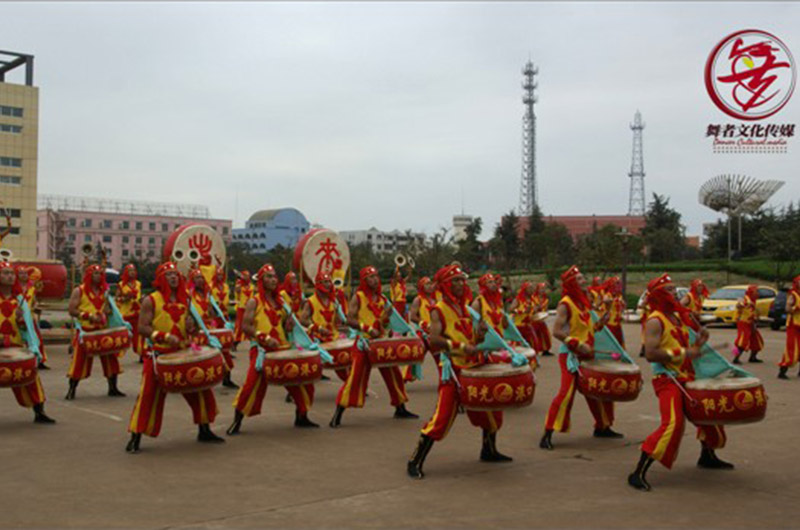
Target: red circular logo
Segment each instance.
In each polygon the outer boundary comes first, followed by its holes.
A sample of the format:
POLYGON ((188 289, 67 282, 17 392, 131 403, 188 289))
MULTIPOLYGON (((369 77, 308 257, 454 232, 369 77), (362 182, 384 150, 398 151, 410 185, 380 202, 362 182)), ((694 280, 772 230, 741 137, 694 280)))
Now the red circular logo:
POLYGON ((705 84, 709 95, 718 108, 731 117, 747 121, 760 120, 773 115, 783 108, 789 100, 795 87, 796 75, 795 63, 787 46, 775 36, 766 32, 752 29, 735 32, 721 40, 710 54, 705 67, 705 84))

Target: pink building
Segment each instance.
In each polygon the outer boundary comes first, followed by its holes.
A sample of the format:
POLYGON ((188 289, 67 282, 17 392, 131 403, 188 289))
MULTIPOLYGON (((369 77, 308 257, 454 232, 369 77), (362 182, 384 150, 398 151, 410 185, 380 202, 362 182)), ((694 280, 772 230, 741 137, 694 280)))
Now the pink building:
POLYGON ((169 235, 180 226, 189 223, 204 223, 219 232, 227 246, 232 240, 232 220, 211 219, 209 209, 204 206, 56 196, 39 195, 37 215, 37 257, 41 259, 57 259, 79 263, 84 259, 80 249, 89 242, 94 246, 102 245, 106 250, 109 266, 119 270, 126 263, 132 261, 160 261, 162 248, 169 235))

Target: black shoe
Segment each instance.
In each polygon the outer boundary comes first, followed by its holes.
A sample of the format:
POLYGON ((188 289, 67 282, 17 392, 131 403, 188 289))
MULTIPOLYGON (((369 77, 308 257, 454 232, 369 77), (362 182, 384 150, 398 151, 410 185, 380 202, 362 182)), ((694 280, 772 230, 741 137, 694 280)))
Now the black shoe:
POLYGON ((74 400, 76 395, 76 391, 79 381, 75 379, 69 379, 69 388, 64 400, 74 400))
POLYGON ((237 410, 235 412, 235 416, 234 420, 231 425, 226 431, 227 435, 232 436, 239 434, 244 416, 245 415, 241 412, 237 410))
POLYGON ((345 408, 338 405, 331 420, 328 425, 332 428, 336 428, 340 427, 341 423, 342 416, 345 408))
POLYGON ((405 404, 402 404, 395 408, 394 418, 405 419, 416 419, 420 417, 418 415, 411 412, 406 409, 405 404))
POLYGON ((117 386, 117 376, 112 376, 108 378, 108 396, 115 397, 125 397, 126 395, 119 390, 117 386))
POLYGON ((737 365, 741 365, 741 361, 739 360, 739 356, 735 356, 733 360, 733 364, 737 365))
POLYGON ((716 455, 714 449, 701 448, 701 453, 696 466, 707 469, 733 469, 734 465, 719 459, 716 455))
POLYGON ((296 413, 295 421, 293 426, 300 428, 317 428, 320 426, 309 419, 307 414, 301 414, 297 412, 296 413))
POLYGON ((780 379, 788 380, 790 378, 787 376, 788 368, 789 367, 780 367, 778 377, 780 379))
POLYGON ((45 414, 43 404, 38 404, 33 407, 35 416, 34 421, 35 423, 44 424, 53 424, 57 422, 45 414))
POLYGON ((211 431, 209 424, 200 424, 199 427, 197 439, 198 442, 207 443, 225 443, 225 439, 218 436, 211 431))
POLYGON ((143 364, 143 356, 141 355, 139 355, 138 360, 137 362, 141 364, 143 364))
POLYGON ((321 379, 323 381, 330 381, 331 379, 331 378, 324 374, 322 374, 321 379))
POLYGON ((596 428, 594 431, 593 436, 599 438, 622 438, 625 436, 622 434, 614 431, 609 427, 605 427, 607 428, 601 430, 596 428))
POLYGON ((483 442, 479 460, 486 462, 509 462, 514 459, 505 455, 504 455, 497 450, 496 445, 496 433, 489 433, 483 430, 483 442))
POLYGON ((643 345, 640 350, 639 357, 645 357, 645 349, 643 345))
POLYGON ((543 358, 544 357, 554 356, 553 355, 549 350, 547 350, 542 353, 543 358))
POLYGON ((226 374, 223 379, 222 384, 223 387, 234 389, 238 389, 240 385, 238 385, 231 380, 230 373, 226 373, 226 374))
POLYGON ((291 395, 287 392, 285 399, 285 402, 288 403, 293 403, 293 400, 291 395))
POLYGON ((645 452, 641 452, 640 459, 634 472, 628 476, 628 484, 636 489, 643 491, 650 491, 651 487, 646 478, 646 474, 649 468, 652 464, 654 460, 645 452))
POLYGON ((129 441, 125 448, 126 452, 131 453, 137 453, 141 450, 139 449, 141 438, 141 433, 132 433, 129 441))
POLYGON ((553 430, 546 430, 542 437, 540 441, 539 446, 541 449, 552 450, 555 448, 552 442, 552 438, 553 430))
POLYGON ((748 361, 750 363, 763 363, 763 360, 757 358, 756 354, 751 354, 751 355, 748 361))
POLYGON ((50 370, 50 367, 45 364, 46 363, 40 362, 37 367, 39 371, 40 370, 50 370))
POLYGON ((421 435, 416 450, 407 464, 407 473, 411 478, 418 479, 424 478, 422 467, 426 458, 432 447, 434 442, 431 438, 425 435, 421 435))

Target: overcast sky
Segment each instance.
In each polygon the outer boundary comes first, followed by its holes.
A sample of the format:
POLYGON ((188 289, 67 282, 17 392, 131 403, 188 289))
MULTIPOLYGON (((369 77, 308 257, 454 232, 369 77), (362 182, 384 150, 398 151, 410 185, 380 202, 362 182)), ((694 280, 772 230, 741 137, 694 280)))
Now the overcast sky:
MULTIPOLYGON (((788 182, 770 204, 800 199, 800 136, 790 143, 788 154, 713 155, 705 133, 707 124, 731 122, 710 101, 703 84, 703 66, 710 51, 721 38, 739 29, 756 28, 776 34, 800 59, 800 4, 768 3, 430 3, 179 3, 37 3, 0 5, 0 48, 34 54, 40 97, 39 192, 207 204, 214 217, 231 218, 238 227, 257 209, 294 206, 311 220, 335 229, 413 229, 430 233, 450 224, 452 215, 463 211, 483 218, 487 238, 503 213, 518 205, 521 164, 521 68, 529 56, 540 67, 537 153, 540 205, 546 214, 627 214, 632 135, 629 125, 637 108, 643 112, 646 191, 668 195, 693 235, 716 215, 697 203, 698 186, 717 174, 733 172, 788 182)), ((800 93, 769 123, 800 123, 800 93)))

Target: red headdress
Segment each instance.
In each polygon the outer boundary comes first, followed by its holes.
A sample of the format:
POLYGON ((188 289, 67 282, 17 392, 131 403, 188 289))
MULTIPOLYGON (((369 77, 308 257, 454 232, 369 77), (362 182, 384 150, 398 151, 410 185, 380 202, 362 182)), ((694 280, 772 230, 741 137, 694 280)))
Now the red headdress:
POLYGON ((280 285, 279 290, 287 293, 292 300, 296 300, 301 298, 301 289, 299 283, 296 278, 296 274, 290 271, 285 275, 283 283, 280 285))
POLYGON ((214 265, 214 273, 212 279, 212 284, 215 289, 220 289, 224 286, 225 282, 225 269, 214 265))
POLYGON ((418 280, 417 285, 417 294, 421 297, 429 302, 433 302, 436 298, 431 293, 426 293, 426 285, 432 284, 432 280, 428 276, 423 276, 418 280))
POLYGON ((240 272, 240 277, 236 280, 236 285, 242 287, 246 287, 250 285, 251 281, 251 277, 249 271, 245 270, 240 272))
POLYGON ((14 283, 12 287, 12 296, 17 296, 22 294, 23 290, 22 286, 19 281, 17 271, 11 263, 7 261, 0 261, 0 270, 5 269, 10 269, 15 272, 14 279, 14 283))
POLYGON ((201 269, 191 269, 188 280, 188 289, 191 294, 197 291, 195 280, 198 276, 203 279, 203 283, 201 289, 201 293, 204 294, 207 292, 208 286, 204 276, 200 270, 201 269))
POLYGON ((690 285, 690 292, 697 298, 701 297, 705 298, 709 296, 709 292, 707 288, 701 279, 694 279, 690 285))
POLYGON ((649 282, 647 288, 647 302, 652 310, 659 311, 667 315, 677 313, 680 318, 688 318, 689 309, 682 305, 674 295, 665 289, 672 284, 672 280, 670 276, 665 273, 649 282))
POLYGON ((478 282, 480 294, 494 306, 502 305, 502 293, 497 282, 497 275, 490 273, 486 273, 479 278, 478 282), (491 280, 495 282, 495 288, 493 291, 489 289, 488 284, 491 280))
POLYGON ((324 295, 330 298, 334 296, 335 292, 333 286, 325 287, 324 282, 327 280, 332 281, 332 278, 330 274, 321 270, 317 274, 315 280, 314 287, 316 292, 324 295))
POLYGON ((757 301, 758 297, 758 286, 754 284, 750 284, 752 285, 749 285, 745 293, 745 297, 748 298, 754 303, 757 301))
MULTIPOLYGON (((273 265, 269 264, 264 264, 258 271, 255 276, 257 284, 257 290, 259 298, 264 302, 267 302, 266 292, 264 286, 263 279, 263 275, 267 272, 271 272, 275 273, 276 271, 273 265)), ((275 296, 279 293, 281 289, 280 284, 275 291, 275 296)))
POLYGON ((581 309, 588 309, 591 307, 591 303, 585 291, 578 285, 577 276, 581 273, 577 266, 573 265, 561 275, 562 287, 562 296, 569 296, 576 305, 581 309))
POLYGON ((376 268, 372 266, 368 266, 361 269, 359 273, 359 290, 367 294, 368 298, 372 298, 373 296, 380 295, 381 289, 380 279, 378 279, 378 284, 374 292, 367 284, 366 278, 372 275, 378 275, 378 272, 376 268))
POLYGON ((620 295, 622 292, 622 284, 620 278, 616 276, 613 276, 605 281, 601 289, 612 295, 620 295))
POLYGON ((97 264, 87 265, 84 271, 82 279, 82 284, 85 289, 91 289, 92 285, 92 274, 95 272, 100 272, 100 277, 99 292, 104 293, 107 291, 108 287, 105 276, 105 268, 102 266, 97 264))
POLYGON ((447 302, 458 305, 463 307, 467 301, 466 285, 462 297, 456 297, 452 290, 452 282, 455 278, 460 277, 466 279, 466 275, 459 265, 449 265, 439 269, 434 276, 434 280, 443 296, 443 299, 447 302))
POLYGON ((184 277, 178 269, 176 264, 172 262, 164 262, 156 270, 153 286, 161 293, 165 300, 169 300, 172 294, 172 290, 167 281, 166 274, 171 271, 174 271, 178 274, 179 282, 174 294, 178 303, 187 304, 187 297, 186 282, 184 277))
POLYGON ((528 303, 531 297, 528 293, 528 289, 532 288, 533 284, 528 281, 524 281, 521 285, 516 296, 517 300, 522 303, 528 303))
POLYGON ((123 269, 122 275, 121 273, 120 278, 120 284, 126 284, 131 283, 135 280, 130 277, 131 271, 137 272, 135 265, 131 263, 126 265, 123 269))

